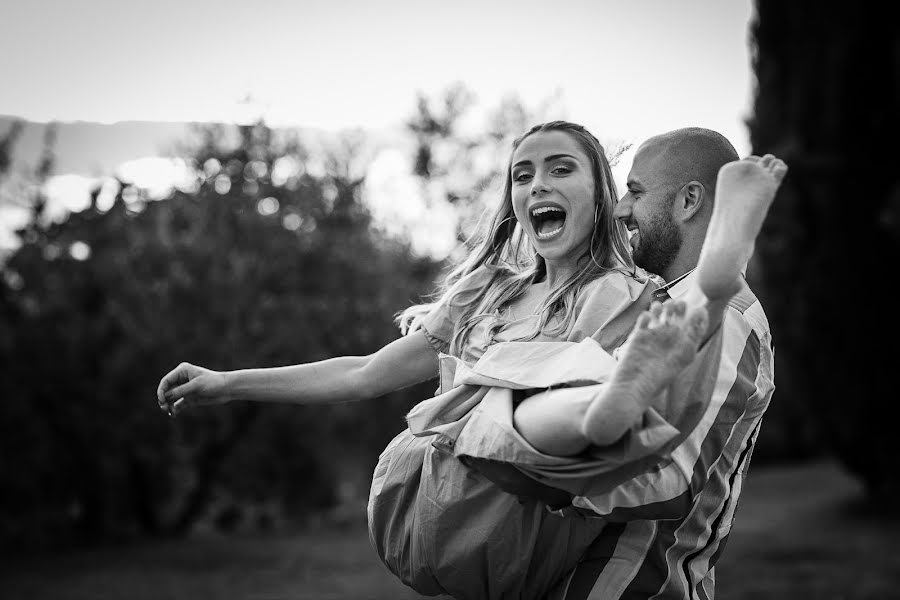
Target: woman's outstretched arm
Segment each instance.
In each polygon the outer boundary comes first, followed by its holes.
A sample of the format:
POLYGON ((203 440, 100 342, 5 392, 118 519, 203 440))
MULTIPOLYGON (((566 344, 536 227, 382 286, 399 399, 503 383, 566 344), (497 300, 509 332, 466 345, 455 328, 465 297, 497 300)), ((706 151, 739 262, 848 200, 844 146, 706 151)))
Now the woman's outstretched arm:
POLYGON ((161 410, 176 414, 187 408, 221 404, 234 400, 307 403, 329 403, 373 398, 436 377, 438 372, 438 355, 421 330, 394 341, 369 356, 340 357, 312 363, 291 366, 220 372, 214 371, 183 362, 161 379, 157 392, 158 402, 161 410))

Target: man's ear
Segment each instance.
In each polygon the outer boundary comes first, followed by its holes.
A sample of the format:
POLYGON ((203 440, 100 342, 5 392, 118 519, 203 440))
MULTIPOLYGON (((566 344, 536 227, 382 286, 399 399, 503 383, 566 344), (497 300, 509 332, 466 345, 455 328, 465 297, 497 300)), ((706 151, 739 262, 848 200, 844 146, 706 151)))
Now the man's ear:
POLYGON ((673 216, 676 220, 684 222, 693 218, 702 208, 706 199, 706 193, 705 186, 701 183, 697 181, 690 181, 681 188, 677 194, 673 206, 673 216))

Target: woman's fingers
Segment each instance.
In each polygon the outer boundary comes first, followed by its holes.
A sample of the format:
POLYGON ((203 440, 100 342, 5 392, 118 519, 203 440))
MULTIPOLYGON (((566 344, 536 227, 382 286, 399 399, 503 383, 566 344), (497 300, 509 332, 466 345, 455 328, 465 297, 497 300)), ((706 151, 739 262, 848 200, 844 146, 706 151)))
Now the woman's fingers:
POLYGON ((176 383, 176 374, 180 367, 180 366, 171 371, 161 379, 157 389, 157 397, 159 406, 164 412, 169 410, 169 403, 167 397, 167 393, 176 383))
POLYGON ((164 379, 159 382, 156 394, 157 396, 158 404, 161 410, 165 412, 167 409, 167 402, 165 398, 165 392, 164 379))
POLYGON ((170 403, 197 393, 201 388, 201 383, 199 377, 197 377, 183 384, 171 389, 165 394, 170 403))
POLYGON ((192 382, 191 371, 195 368, 188 363, 182 363, 162 378, 157 390, 157 397, 160 409, 171 414, 174 401, 184 396, 185 393, 190 393, 193 388, 184 388, 192 382))

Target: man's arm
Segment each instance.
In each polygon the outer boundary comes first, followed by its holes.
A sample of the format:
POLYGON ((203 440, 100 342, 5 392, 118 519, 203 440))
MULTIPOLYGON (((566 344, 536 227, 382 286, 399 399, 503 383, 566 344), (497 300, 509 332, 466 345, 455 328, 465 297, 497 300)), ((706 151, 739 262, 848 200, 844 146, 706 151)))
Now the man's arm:
POLYGON ((573 505, 589 509, 612 522, 593 543, 577 566, 550 596, 556 600, 585 600, 627 597, 695 597, 701 587, 708 593, 713 583, 712 571, 728 536, 763 415, 773 392, 773 355, 769 332, 761 307, 748 291, 735 297, 724 318, 721 356, 711 400, 699 423, 673 453, 671 462, 659 470, 640 473, 604 494, 573 499, 573 505))
MULTIPOLYGON (((661 468, 638 474, 605 493, 575 499, 573 503, 614 521, 630 521, 636 519, 668 519, 682 517, 689 511, 697 496, 715 480, 718 488, 726 488, 751 440, 754 435, 774 389, 774 368, 770 337, 767 328, 754 328, 751 323, 758 313, 764 319, 757 301, 743 315, 738 308, 728 308, 722 327, 722 346, 714 384, 710 389, 710 398, 703 414, 681 444, 672 451, 670 462, 661 468)), ((738 306, 744 301, 740 293, 734 300, 738 306)))

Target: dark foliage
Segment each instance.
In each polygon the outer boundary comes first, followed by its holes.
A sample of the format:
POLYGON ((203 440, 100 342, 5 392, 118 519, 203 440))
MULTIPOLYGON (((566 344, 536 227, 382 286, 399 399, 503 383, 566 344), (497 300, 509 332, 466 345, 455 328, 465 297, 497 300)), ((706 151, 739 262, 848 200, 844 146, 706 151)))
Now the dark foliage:
POLYGON ((755 154, 770 152, 785 157, 791 168, 758 247, 763 262, 766 294, 764 300, 770 315, 777 349, 777 391, 772 403, 775 414, 788 418, 783 441, 800 450, 816 443, 828 447, 848 469, 863 480, 873 496, 887 501, 900 493, 900 471, 895 467, 900 451, 892 432, 900 414, 896 398, 896 353, 892 348, 900 330, 897 320, 889 317, 893 299, 890 268, 900 260, 900 172, 897 168, 900 105, 900 28, 885 2, 785 2, 758 0, 754 36, 756 49, 755 64, 758 86, 751 136, 755 154))
POLYGON ((391 316, 429 290, 437 271, 433 261, 413 258, 404 244, 376 234, 360 198, 361 180, 350 178, 345 156, 330 156, 326 175, 305 173, 303 147, 276 142, 270 129, 261 124, 240 128, 237 147, 227 147, 224 128, 206 128, 187 159, 196 172, 196 186, 154 202, 122 182, 111 209, 97 209, 98 189, 92 207, 53 225, 42 218, 39 201, 32 224, 20 232, 22 245, 3 266, 0 301, 0 541, 59 544, 64 539, 105 539, 122 535, 183 533, 200 521, 228 527, 254 518, 260 523, 298 519, 336 503, 340 485, 370 472, 380 448, 402 427, 405 410, 434 389, 428 384, 366 404, 325 407, 234 405, 190 412, 174 421, 159 412, 154 395, 160 377, 182 360, 221 370, 301 363, 338 355, 370 353, 398 336, 391 316), (273 168, 284 155, 293 159, 296 171, 273 182, 273 168))

